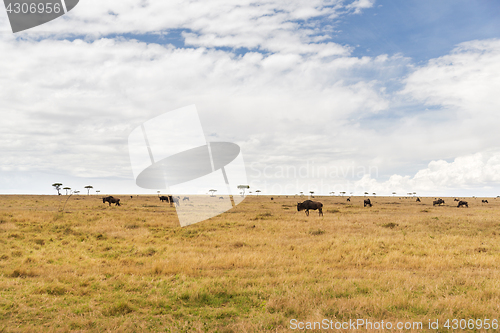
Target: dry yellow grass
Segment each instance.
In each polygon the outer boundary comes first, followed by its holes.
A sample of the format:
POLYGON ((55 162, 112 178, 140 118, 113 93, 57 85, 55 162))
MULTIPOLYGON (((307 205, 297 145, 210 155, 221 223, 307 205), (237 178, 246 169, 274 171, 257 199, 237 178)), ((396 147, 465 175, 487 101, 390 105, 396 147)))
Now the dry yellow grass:
POLYGON ((309 321, 363 319, 391 321, 423 321, 425 329, 429 319, 443 322, 452 318, 497 319, 500 312, 500 198, 481 205, 481 199, 468 199, 470 208, 457 208, 452 198, 445 198, 446 206, 432 207, 432 198, 423 198, 420 204, 413 199, 372 198, 373 208, 362 208, 363 197, 352 198, 350 203, 339 197, 319 197, 315 199, 324 203, 324 218, 313 210, 308 218, 295 208, 298 197, 249 197, 237 207, 217 217, 185 228, 179 228, 175 210, 153 196, 121 197, 123 205, 119 207, 104 205, 98 196, 80 196, 70 197, 63 214, 57 211, 64 204, 65 196, 0 196, 0 332, 58 331, 208 331, 231 332, 290 331, 290 320, 309 321))

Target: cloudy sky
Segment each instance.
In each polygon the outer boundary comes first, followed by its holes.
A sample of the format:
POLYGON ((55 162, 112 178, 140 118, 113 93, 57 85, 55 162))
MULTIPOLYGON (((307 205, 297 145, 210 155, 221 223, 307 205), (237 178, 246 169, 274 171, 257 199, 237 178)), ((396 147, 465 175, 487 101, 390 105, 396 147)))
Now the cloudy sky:
POLYGON ((263 193, 333 192, 389 194, 415 192, 420 195, 500 196, 500 19, 500 3, 487 0, 418 0, 396 1, 372 0, 239 0, 182 0, 160 1, 136 0, 83 0, 67 15, 27 31, 13 34, 5 10, 0 9, 0 193, 55 194, 51 184, 57 182, 82 191, 87 184, 104 193, 157 193, 136 186, 129 155, 128 135, 145 121, 179 108, 195 104, 206 136, 210 141, 236 142, 241 148, 251 190, 261 189, 263 193))

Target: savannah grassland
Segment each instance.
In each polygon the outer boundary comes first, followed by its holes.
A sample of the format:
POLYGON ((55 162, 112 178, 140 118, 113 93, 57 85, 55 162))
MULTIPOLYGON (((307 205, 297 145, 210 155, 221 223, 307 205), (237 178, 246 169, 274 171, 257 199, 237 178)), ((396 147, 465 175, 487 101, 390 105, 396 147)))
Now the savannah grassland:
POLYGON ((443 321, 454 318, 495 319, 500 318, 500 199, 489 199, 490 204, 481 204, 481 199, 467 199, 470 208, 458 208, 451 198, 445 198, 446 206, 432 207, 432 198, 423 198, 422 203, 396 197, 372 198, 373 208, 362 208, 362 197, 353 197, 351 203, 340 197, 317 197, 324 205, 324 218, 313 210, 309 217, 295 209, 298 198, 280 196, 271 201, 269 196, 250 197, 232 210, 206 221, 183 228, 179 226, 174 209, 154 196, 122 197, 122 207, 109 206, 96 196, 79 195, 70 197, 63 213, 58 212, 66 196, 0 196, 0 332, 47 332, 90 331, 113 332, 169 331, 232 332, 290 331, 290 319, 305 321, 365 319, 391 321, 422 321, 425 329, 429 319, 443 321))

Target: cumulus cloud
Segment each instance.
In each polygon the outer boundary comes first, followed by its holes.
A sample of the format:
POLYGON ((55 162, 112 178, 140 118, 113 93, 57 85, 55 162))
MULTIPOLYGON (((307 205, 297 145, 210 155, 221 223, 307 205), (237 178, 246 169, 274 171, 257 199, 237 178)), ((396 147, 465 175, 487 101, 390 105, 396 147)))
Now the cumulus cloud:
MULTIPOLYGON (((233 1, 227 0, 151 1, 138 0, 108 1, 88 0, 81 1, 75 9, 61 18, 19 34, 21 36, 32 36, 36 38, 43 36, 62 36, 81 35, 98 37, 113 34, 142 34, 151 33, 169 37, 169 35, 180 31, 186 45, 201 47, 216 47, 243 48, 268 52, 277 52, 307 54, 319 54, 324 56, 347 55, 352 48, 326 41, 329 37, 322 30, 319 19, 327 19, 333 23, 336 18, 353 12, 358 13, 373 1, 359 0, 351 3, 340 0, 313 0, 309 1, 297 0, 285 1, 271 0, 233 1), (321 46, 315 45, 322 40, 321 46)), ((8 31, 8 21, 5 14, 0 19, 0 25, 8 31)))
POLYGON ((0 65, 0 82, 4 88, 0 92, 0 108, 3 118, 0 140, 3 158, 1 166, 3 171, 50 172, 77 177, 108 177, 131 178, 126 142, 129 131, 144 121, 164 112, 195 103, 200 111, 207 135, 213 140, 238 142, 244 148, 244 156, 249 160, 264 160, 269 156, 286 156, 298 162, 303 158, 320 153, 329 156, 337 154, 331 145, 337 143, 340 150, 353 148, 342 146, 340 133, 350 130, 342 127, 359 111, 375 113, 388 106, 373 79, 348 82, 350 71, 358 72, 380 65, 400 62, 399 57, 379 59, 341 57, 330 60, 293 54, 273 54, 266 56, 252 51, 240 57, 226 51, 188 48, 184 49, 123 39, 73 40, 26 40, 3 36, 0 40, 0 46, 4 51, 4 60, 0 65))
POLYGON ((500 150, 493 150, 457 157, 451 162, 447 162, 443 160, 432 161, 428 164, 427 168, 419 170, 413 177, 394 174, 387 181, 379 181, 367 174, 361 179, 355 183, 355 187, 365 189, 370 192, 375 192, 389 194, 395 191, 401 195, 415 191, 422 194, 429 194, 438 195, 451 190, 482 189, 490 187, 498 187, 500 184, 500 150))
POLYGON ((406 80, 406 85, 402 93, 428 105, 438 105, 457 110, 459 116, 487 116, 497 112, 500 105, 500 98, 497 92, 500 85, 500 40, 496 39, 479 40, 462 43, 455 48, 449 55, 430 60, 427 65, 414 71, 406 80))

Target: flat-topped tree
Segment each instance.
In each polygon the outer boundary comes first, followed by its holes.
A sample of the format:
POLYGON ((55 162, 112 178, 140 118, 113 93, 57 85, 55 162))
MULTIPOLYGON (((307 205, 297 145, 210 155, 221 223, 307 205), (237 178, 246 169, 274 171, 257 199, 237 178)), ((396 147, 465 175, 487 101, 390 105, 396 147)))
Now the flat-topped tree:
POLYGON ((259 193, 261 193, 261 190, 256 190, 255 193, 256 191, 258 197, 259 193))
POLYGON ((214 189, 210 189, 209 192, 210 192, 212 197, 214 196, 214 193, 218 190, 214 189))
POLYGON ((68 195, 68 190, 72 190, 71 189, 70 187, 65 187, 62 189, 66 191, 66 195, 68 195))
POLYGON ((238 185, 237 188, 241 191, 241 195, 244 196, 245 194, 245 190, 250 188, 249 185, 238 185))
POLYGON ((64 184, 60 183, 55 183, 51 185, 57 190, 58 195, 62 195, 60 194, 61 186, 64 184))
POLYGON ((92 190, 93 186, 90 185, 83 187, 86 188, 88 192, 88 196, 91 188, 92 190))

